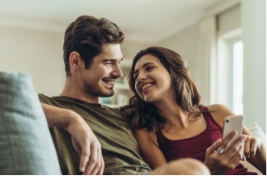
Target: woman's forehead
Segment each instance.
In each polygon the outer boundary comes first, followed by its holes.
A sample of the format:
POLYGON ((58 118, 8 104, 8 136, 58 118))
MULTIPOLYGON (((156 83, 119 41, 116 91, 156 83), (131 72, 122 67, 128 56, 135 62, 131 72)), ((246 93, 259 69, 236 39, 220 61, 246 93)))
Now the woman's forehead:
POLYGON ((135 67, 134 71, 135 69, 135 71, 143 67, 149 63, 160 63, 160 61, 157 57, 150 54, 147 54, 143 56, 136 62, 135 67))

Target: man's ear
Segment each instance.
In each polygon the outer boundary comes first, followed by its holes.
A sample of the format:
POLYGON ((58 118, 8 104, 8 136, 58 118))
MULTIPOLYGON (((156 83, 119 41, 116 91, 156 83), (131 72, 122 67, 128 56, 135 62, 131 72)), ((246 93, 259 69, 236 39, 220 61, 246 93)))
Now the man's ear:
POLYGON ((69 60, 70 67, 77 71, 79 71, 83 66, 83 62, 80 57, 80 54, 78 52, 74 51, 70 53, 69 60))

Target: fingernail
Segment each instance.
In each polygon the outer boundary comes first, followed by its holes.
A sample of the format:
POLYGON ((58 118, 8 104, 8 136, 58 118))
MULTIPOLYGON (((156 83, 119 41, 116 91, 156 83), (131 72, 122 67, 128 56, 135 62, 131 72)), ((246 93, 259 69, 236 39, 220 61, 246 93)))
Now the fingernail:
POLYGON ((246 138, 243 136, 242 137, 242 141, 244 142, 246 138))
POLYGON ((83 172, 84 172, 84 167, 80 168, 80 171, 83 172))
POLYGON ((246 161, 246 156, 244 155, 243 157, 243 161, 246 161))
POLYGON ((231 134, 231 136, 235 136, 237 132, 235 131, 234 130, 231 134))
POLYGON ((221 138, 217 140, 216 143, 218 144, 222 143, 222 139, 221 138))

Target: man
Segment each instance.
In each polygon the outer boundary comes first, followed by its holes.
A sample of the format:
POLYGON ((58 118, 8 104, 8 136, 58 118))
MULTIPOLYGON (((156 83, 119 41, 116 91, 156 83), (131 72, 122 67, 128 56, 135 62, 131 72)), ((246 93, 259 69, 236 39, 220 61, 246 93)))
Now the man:
MULTIPOLYGON (((38 95, 43 107, 58 154, 61 170, 63 174, 123 174, 164 174, 209 174, 208 169, 201 162, 191 159, 183 159, 172 162, 162 166, 152 171, 143 160, 139 152, 138 145, 130 129, 129 130, 127 121, 121 115, 119 110, 101 105, 98 101, 99 97, 105 97, 114 95, 113 86, 117 78, 122 77, 123 74, 120 67, 120 63, 123 59, 120 46, 124 38, 124 35, 117 25, 104 18, 99 19, 89 16, 81 16, 68 26, 65 33, 64 46, 64 59, 66 75, 66 83, 60 96, 51 98, 41 94, 38 95)), ((216 143, 210 151, 212 152, 219 147, 220 143, 216 143)), ((226 169, 217 167, 214 169, 226 169)))

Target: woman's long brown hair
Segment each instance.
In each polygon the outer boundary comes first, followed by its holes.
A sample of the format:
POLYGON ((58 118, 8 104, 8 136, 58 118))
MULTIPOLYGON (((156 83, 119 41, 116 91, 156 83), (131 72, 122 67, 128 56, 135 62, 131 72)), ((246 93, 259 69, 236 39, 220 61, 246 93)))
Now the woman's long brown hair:
POLYGON ((149 47, 148 49, 142 50, 134 57, 132 65, 128 77, 128 81, 130 88, 134 94, 129 100, 128 105, 121 108, 121 112, 125 117, 129 118, 132 129, 146 128, 150 131, 156 131, 161 128, 166 124, 166 120, 162 117, 159 114, 156 107, 151 103, 146 102, 139 97, 135 89, 135 80, 133 76, 135 66, 138 60, 143 56, 147 54, 150 54, 158 58, 163 65, 171 76, 173 85, 175 86, 176 100, 177 104, 181 107, 182 110, 188 112, 192 114, 198 115, 202 112, 197 112, 194 110, 200 106, 200 101, 201 97, 198 89, 192 78, 191 78, 189 69, 185 62, 178 53, 166 48, 160 47, 149 47))

